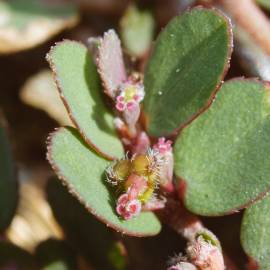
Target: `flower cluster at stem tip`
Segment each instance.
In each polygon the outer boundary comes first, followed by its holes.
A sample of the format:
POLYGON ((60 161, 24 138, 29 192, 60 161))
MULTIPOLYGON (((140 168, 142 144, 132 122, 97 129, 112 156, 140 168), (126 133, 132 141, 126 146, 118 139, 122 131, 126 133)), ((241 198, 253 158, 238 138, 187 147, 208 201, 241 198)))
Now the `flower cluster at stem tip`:
POLYGON ((171 145, 172 141, 166 141, 165 138, 160 138, 153 148, 149 148, 151 144, 149 136, 144 132, 140 122, 141 109, 140 104, 145 95, 142 74, 138 72, 126 68, 121 46, 121 42, 115 31, 111 29, 106 32, 102 38, 95 39, 91 41, 93 53, 96 55, 96 62, 106 95, 112 100, 115 107, 116 116, 114 120, 114 123, 123 144, 132 151, 133 155, 113 162, 106 171, 107 179, 109 183, 116 187, 116 191, 119 195, 116 204, 116 211, 119 216, 126 220, 139 215, 141 211, 152 210, 163 208, 165 204, 165 199, 162 199, 157 192, 158 187, 164 188, 166 192, 170 191, 172 187, 173 165, 173 158, 171 145))
POLYGON ((131 134, 136 135, 136 124, 140 115, 140 103, 144 97, 144 86, 142 82, 142 74, 134 71, 128 72, 125 65, 120 40, 115 31, 111 29, 104 34, 103 38, 100 38, 96 41, 91 40, 92 46, 94 42, 98 46, 96 59, 98 70, 102 80, 104 88, 104 92, 114 101, 116 109, 123 120, 130 130, 131 134))
POLYGON ((116 207, 116 211, 119 216, 126 220, 130 219, 139 215, 142 210, 156 210, 164 207, 166 199, 158 197, 156 192, 160 185, 160 184, 164 182, 162 171, 168 166, 165 153, 171 152, 171 141, 166 141, 165 138, 160 138, 157 144, 154 145, 152 149, 148 149, 147 154, 135 154, 129 159, 128 157, 119 160, 115 160, 106 170, 107 180, 109 183, 116 187, 116 192, 121 195, 117 198, 116 207))
POLYGON ((189 239, 188 245, 186 251, 186 257, 181 254, 175 256, 171 258, 168 263, 170 265, 166 270, 192 270, 201 269, 224 270, 225 268, 224 261, 221 248, 219 243, 215 235, 206 229, 201 229, 203 230, 197 232, 194 236, 189 239))
POLYGON ((138 81, 139 82, 134 82, 134 80, 128 80, 127 82, 123 83, 120 87, 120 92, 118 96, 116 98, 116 107, 118 111, 122 112, 126 110, 131 111, 129 112, 133 111, 136 106, 143 100, 144 96, 144 88, 142 83, 138 81))

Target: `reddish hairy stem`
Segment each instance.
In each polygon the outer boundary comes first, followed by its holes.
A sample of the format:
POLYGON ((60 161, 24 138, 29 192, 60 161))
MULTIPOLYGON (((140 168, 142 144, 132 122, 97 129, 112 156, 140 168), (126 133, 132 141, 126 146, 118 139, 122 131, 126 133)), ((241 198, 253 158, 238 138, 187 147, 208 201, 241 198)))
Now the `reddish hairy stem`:
POLYGON ((188 240, 192 240, 193 236, 200 230, 204 228, 201 222, 198 217, 192 214, 185 209, 183 205, 176 196, 175 194, 171 194, 171 196, 168 196, 166 206, 164 209, 158 212, 158 215, 161 220, 172 228, 178 233, 185 237, 188 240))
MULTIPOLYGON (((170 193, 167 199, 166 207, 157 213, 162 222, 168 225, 178 233, 180 234, 189 241, 192 241, 197 233, 205 229, 204 225, 202 223, 198 217, 191 213, 186 209, 181 201, 180 201, 175 193, 170 193)), ((226 266, 226 270, 236 270, 238 269, 232 261, 227 255, 223 253, 224 259, 226 266)), ((255 270, 255 268, 250 268, 250 270, 255 270)))

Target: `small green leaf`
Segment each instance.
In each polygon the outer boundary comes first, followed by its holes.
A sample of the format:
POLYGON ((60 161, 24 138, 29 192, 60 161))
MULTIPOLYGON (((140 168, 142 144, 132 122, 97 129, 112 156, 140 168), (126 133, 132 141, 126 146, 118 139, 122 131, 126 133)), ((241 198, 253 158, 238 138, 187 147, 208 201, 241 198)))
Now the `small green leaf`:
POLYGON ((12 157, 11 150, 8 140, 7 135, 1 123, 1 118, 0 120, 0 232, 7 228, 11 221, 13 217, 17 203, 17 196, 18 198, 17 189, 17 180, 15 170, 15 165, 12 157))
POLYGON ((121 32, 121 37, 124 45, 128 52, 132 55, 139 57, 145 54, 150 48, 153 38, 154 30, 155 26, 154 23, 154 19, 151 13, 146 11, 142 11, 138 10, 136 6, 131 5, 126 11, 120 22, 121 32))
POLYGON ((270 92, 269 85, 253 80, 236 79, 228 82, 223 85, 211 107, 204 113, 196 119, 181 132, 174 146, 175 166, 175 171, 179 179, 187 208, 193 212, 203 215, 222 215, 243 208, 253 200, 260 196, 270 188, 270 161, 269 157, 270 151, 270 92))
POLYGON ((71 128, 61 128, 51 136, 48 148, 48 158, 52 166, 58 175, 67 185, 69 189, 89 210, 92 214, 105 223, 118 231, 130 235, 139 236, 156 235, 160 230, 160 223, 153 213, 149 212, 142 213, 137 217, 128 221, 124 221, 118 217, 115 211, 115 198, 109 190, 105 178, 105 170, 109 162, 100 157, 84 144, 75 129, 71 128))
POLYGON ((94 148, 98 152, 108 158, 123 156, 123 147, 117 135, 113 125, 113 116, 110 114, 102 100, 102 92, 100 83, 96 68, 91 56, 85 46, 77 42, 69 41, 65 41, 53 47, 47 57, 54 74, 58 89, 65 105, 70 115, 71 119, 79 130, 86 142, 94 148))
POLYGON ((259 270, 270 270, 270 218, 269 214, 270 208, 270 197, 268 194, 266 197, 259 201, 254 204, 245 211, 242 223, 241 230, 241 242, 245 252, 259 264, 259 270))
POLYGON ((146 94, 144 102, 144 107, 146 122, 146 126, 149 133, 154 136, 168 135, 189 121, 202 109, 207 106, 207 104, 223 78, 228 67, 228 63, 231 53, 232 39, 231 26, 227 18, 223 15, 213 10, 199 8, 195 8, 172 20, 160 35, 156 43, 154 50, 147 68, 144 81, 146 94))
POLYGON ((41 0, 9 0, 9 1, 0 1, 0 29, 1 33, 0 38, 0 53, 10 53, 31 48, 45 41, 54 35, 66 28, 73 27, 78 21, 78 15, 76 7, 71 4, 58 4, 54 3, 51 5, 41 0))
POLYGON ((53 239, 49 239, 40 243, 37 247, 35 251, 35 257, 38 264, 40 270, 71 270, 78 269, 76 254, 72 248, 64 241, 53 239))

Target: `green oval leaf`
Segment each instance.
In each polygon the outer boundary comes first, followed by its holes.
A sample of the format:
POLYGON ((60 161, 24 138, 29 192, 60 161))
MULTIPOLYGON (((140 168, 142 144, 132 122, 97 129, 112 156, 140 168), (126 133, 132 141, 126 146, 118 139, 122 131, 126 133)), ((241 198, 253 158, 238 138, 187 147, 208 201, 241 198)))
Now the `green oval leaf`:
POLYGON ((117 216, 115 212, 115 199, 109 190, 105 178, 105 169, 110 163, 97 155, 83 143, 75 129, 71 128, 61 128, 51 136, 48 147, 48 159, 57 174, 68 187, 71 192, 84 204, 89 211, 106 224, 120 232, 130 235, 139 236, 156 235, 160 230, 160 223, 153 213, 149 212, 144 212, 137 217, 128 221, 124 221, 117 216))
POLYGON ((0 232, 7 228, 11 221, 15 212, 15 209, 17 205, 18 190, 17 189, 17 179, 15 169, 15 165, 12 157, 11 150, 8 140, 7 135, 1 123, 1 118, 0 120, 0 232))
POLYGON ((268 194, 266 197, 254 204, 245 211, 242 223, 241 232, 241 242, 244 249, 246 253, 256 261, 259 265, 259 269, 262 270, 270 269, 270 218, 269 214, 270 208, 270 197, 268 194))
POLYGON ((147 67, 144 81, 146 93, 144 103, 144 107, 147 129, 150 134, 154 136, 168 135, 187 122, 206 106, 213 93, 223 78, 227 69, 230 56, 232 43, 231 26, 227 18, 216 11, 199 8, 195 8, 172 20, 159 36, 149 63, 147 67))
POLYGON ((257 81, 238 79, 227 82, 223 85, 211 107, 182 131, 174 145, 175 171, 180 180, 181 190, 184 194, 185 204, 190 211, 203 215, 223 215, 244 207, 270 188, 270 162, 269 158, 270 150, 270 94, 269 86, 257 81))
POLYGON ((55 80, 57 84, 60 95, 70 115, 71 119, 79 130, 85 141, 95 149, 99 153, 108 158, 123 156, 123 147, 121 142, 118 138, 113 125, 113 117, 106 108, 101 96, 102 92, 100 83, 95 65, 90 54, 85 46, 77 42, 69 41, 65 41, 54 46, 46 57, 54 73, 55 80))
POLYGON ((0 37, 0 53, 11 53, 31 48, 47 40, 54 35, 67 28, 73 27, 78 21, 78 13, 76 8, 73 4, 63 3, 62 4, 56 3, 48 4, 48 1, 36 0, 9 0, 9 1, 0 1, 0 22, 1 20, 0 29, 1 32, 0 37))

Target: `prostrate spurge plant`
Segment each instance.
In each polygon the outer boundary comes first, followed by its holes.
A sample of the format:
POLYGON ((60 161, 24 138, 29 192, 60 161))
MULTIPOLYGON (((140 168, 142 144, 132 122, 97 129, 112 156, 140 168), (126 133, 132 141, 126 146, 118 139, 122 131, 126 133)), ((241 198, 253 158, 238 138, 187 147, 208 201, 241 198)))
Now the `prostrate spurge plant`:
POLYGON ((190 215, 179 216, 181 205, 177 198, 176 193, 190 211, 201 215, 214 216, 232 213, 249 205, 268 191, 270 187, 270 162, 268 157, 270 152, 270 107, 269 84, 255 80, 236 79, 223 83, 222 81, 228 68, 232 49, 232 36, 231 25, 228 19, 218 11, 199 8, 195 8, 172 20, 158 37, 144 74, 125 67, 119 38, 113 29, 106 32, 103 38, 92 39, 91 52, 83 44, 73 41, 63 41, 52 48, 47 57, 54 74, 55 80, 62 99, 76 128, 62 127, 50 135, 48 145, 48 159, 56 173, 74 195, 99 219, 120 232, 135 236, 147 236, 157 234, 160 230, 160 221, 152 211, 158 209, 161 217, 189 240, 186 257, 178 257, 171 262, 170 269, 224 269, 224 264, 218 240, 193 216, 194 222, 185 222, 184 218, 190 215))

